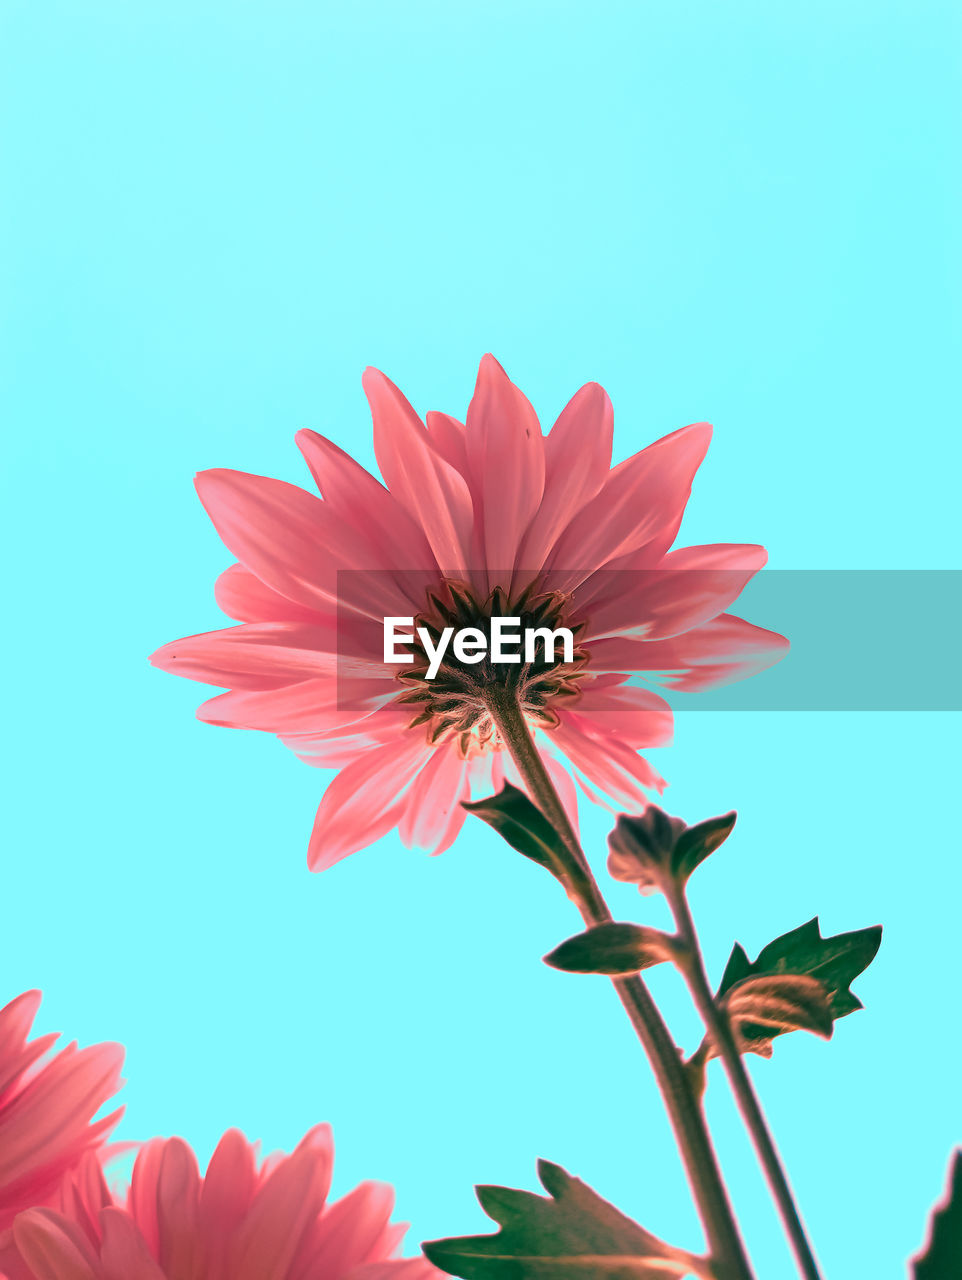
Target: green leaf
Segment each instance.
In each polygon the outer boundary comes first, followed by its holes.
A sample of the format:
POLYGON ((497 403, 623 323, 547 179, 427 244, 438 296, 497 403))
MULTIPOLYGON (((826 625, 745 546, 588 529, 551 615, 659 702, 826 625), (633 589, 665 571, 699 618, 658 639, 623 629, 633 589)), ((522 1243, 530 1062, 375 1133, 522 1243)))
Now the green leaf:
MULTIPOLYGON (((748 976, 730 988, 721 1001, 730 1018, 740 1050, 744 1052, 752 1051, 767 1057, 772 1054, 771 1041, 775 1035, 795 1030, 807 1030, 828 1039, 832 1034, 834 1022, 831 1007, 831 998, 825 985, 814 977, 798 974, 748 976)), ((715 1056, 712 1048, 708 1056, 715 1056)))
POLYGON ((706 820, 685 829, 678 838, 673 849, 671 861, 672 870, 678 883, 684 884, 696 868, 728 838, 734 826, 737 814, 733 811, 724 815, 706 820))
POLYGON ((517 851, 547 869, 560 880, 564 879, 563 868, 566 862, 566 851, 560 835, 536 805, 521 790, 506 782, 502 790, 496 795, 474 802, 462 802, 464 809, 480 817, 497 831, 517 851))
POLYGON ((676 945, 673 939, 656 929, 631 923, 608 922, 591 928, 568 939, 544 957, 545 963, 557 969, 574 973, 590 973, 620 976, 631 974, 674 958, 676 945))
POLYGON ((639 1226, 558 1165, 539 1160, 538 1175, 550 1198, 502 1187, 478 1186, 477 1195, 484 1211, 501 1226, 496 1234, 430 1241, 421 1246, 427 1258, 444 1272, 470 1280, 655 1280, 693 1275, 707 1279, 712 1275, 706 1260, 668 1245, 639 1226))
MULTIPOLYGON (((833 1021, 861 1008, 861 1003, 849 989, 851 983, 872 961, 880 944, 882 929, 878 926, 822 938, 817 917, 768 944, 751 963, 743 948, 736 943, 729 959, 716 997, 723 1003, 727 994, 746 979, 794 974, 818 979, 826 991, 830 1015, 833 1021)), ((738 1032, 745 1045, 744 1050, 770 1056, 772 1036, 794 1028, 777 1028, 745 1019, 739 1024, 738 1032)))
POLYGON ((931 1219, 928 1240, 923 1252, 913 1260, 913 1280, 958 1280, 962 1275, 962 1148, 954 1153, 944 1197, 934 1210, 931 1219))

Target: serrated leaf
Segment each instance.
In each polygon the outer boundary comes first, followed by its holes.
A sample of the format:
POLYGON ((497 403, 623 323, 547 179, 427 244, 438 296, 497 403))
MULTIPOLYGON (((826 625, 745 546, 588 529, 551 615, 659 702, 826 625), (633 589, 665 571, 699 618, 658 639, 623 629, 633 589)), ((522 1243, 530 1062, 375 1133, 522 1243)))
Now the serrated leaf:
POLYGON ((566 972, 604 974, 610 976, 622 976, 634 973, 674 958, 675 945, 672 939, 656 929, 631 923, 606 922, 571 937, 545 956, 543 961, 552 967, 566 972))
POLYGON ((462 802, 462 806, 469 812, 477 815, 491 826, 516 850, 545 868, 558 878, 563 879, 561 869, 566 863, 566 851, 560 835, 537 806, 521 790, 506 782, 499 794, 474 802, 462 802))
POLYGON ((668 1245, 651 1234, 558 1165, 539 1160, 538 1175, 550 1198, 527 1192, 492 1186, 477 1187, 478 1198, 486 1213, 501 1226, 495 1234, 430 1241, 421 1246, 429 1261, 447 1273, 470 1280, 664 1280, 668 1277, 696 1276, 708 1279, 711 1274, 706 1260, 668 1245))
MULTIPOLYGON (((724 1004, 727 993, 750 977, 768 977, 794 974, 818 979, 827 993, 829 1010, 833 1021, 861 1008, 861 1004, 849 988, 851 983, 871 962, 877 952, 881 938, 881 927, 877 926, 822 938, 817 917, 773 941, 763 948, 755 962, 750 962, 744 950, 738 943, 733 949, 717 993, 717 999, 724 1004)), ((745 1050, 770 1056, 772 1036, 794 1028, 774 1029, 745 1021, 739 1027, 739 1034, 745 1042, 745 1050)))
POLYGON ((928 1240, 924 1249, 913 1261, 913 1280, 958 1280, 962 1275, 962 1148, 953 1153, 945 1195, 932 1212, 928 1240))
POLYGON ((671 867, 678 883, 683 885, 697 867, 727 839, 734 826, 737 814, 733 811, 724 815, 706 820, 685 829, 678 838, 672 854, 671 867))
POLYGON ((833 1032, 833 1018, 829 993, 822 982, 808 975, 787 974, 752 976, 743 979, 730 988, 721 1001, 730 1018, 740 1050, 744 1052, 752 1051, 765 1056, 771 1056, 771 1041, 775 1035, 795 1030, 807 1030, 828 1039, 833 1032))

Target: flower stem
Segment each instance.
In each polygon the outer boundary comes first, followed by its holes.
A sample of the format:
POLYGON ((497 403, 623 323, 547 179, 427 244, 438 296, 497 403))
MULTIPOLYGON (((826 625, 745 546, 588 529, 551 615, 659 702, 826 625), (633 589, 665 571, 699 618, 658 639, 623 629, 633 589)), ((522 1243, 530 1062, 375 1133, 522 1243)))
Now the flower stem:
MULTIPOLYGON (((718 1280, 752 1280, 752 1273, 729 1202, 701 1107, 678 1049, 644 981, 638 975, 612 980, 636 1033, 647 1054, 665 1103, 686 1170, 688 1179, 706 1236, 718 1280)), ((567 814, 534 742, 515 694, 503 686, 491 684, 487 697, 488 709, 534 801, 561 836, 570 860, 563 870, 571 896, 588 926, 609 922, 612 915, 595 880, 567 814)))
POLYGON ((726 1071, 739 1109, 751 1138, 795 1257, 799 1273, 806 1280, 821 1280, 818 1266, 772 1137, 728 1019, 716 1004, 707 976, 694 923, 683 886, 675 886, 666 892, 680 938, 684 945, 680 966, 694 1001, 726 1071))

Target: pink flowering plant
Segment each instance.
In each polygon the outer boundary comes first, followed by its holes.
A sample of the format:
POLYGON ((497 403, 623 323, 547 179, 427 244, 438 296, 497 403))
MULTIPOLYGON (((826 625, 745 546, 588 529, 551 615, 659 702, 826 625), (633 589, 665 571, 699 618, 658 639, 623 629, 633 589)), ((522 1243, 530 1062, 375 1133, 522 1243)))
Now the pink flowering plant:
MULTIPOLYGON (((127 1192, 112 1191, 104 1178, 105 1138, 116 1116, 91 1123, 98 1107, 117 1089, 120 1060, 113 1046, 63 1054, 39 1068, 48 1041, 26 1042, 36 1000, 24 995, 0 1014, 0 1266, 10 1280, 424 1280, 441 1272, 471 1280, 619 1280, 682 1276, 711 1280, 752 1280, 754 1273, 713 1145, 702 1100, 715 1059, 730 1083, 803 1280, 822 1275, 744 1060, 749 1052, 771 1057, 777 1037, 800 1029, 830 1039, 835 1021, 862 1007, 850 987, 879 949, 878 926, 826 937, 813 918, 767 944, 753 960, 737 942, 717 982, 708 976, 687 894, 687 882, 733 833, 735 813, 688 823, 658 807, 664 781, 640 752, 669 742, 674 718, 663 690, 698 691, 759 674, 786 655, 788 640, 729 611, 767 555, 758 545, 674 546, 711 430, 705 423, 683 427, 612 467, 612 405, 596 383, 578 390, 546 435, 527 399, 492 357, 484 357, 464 424, 442 412, 420 419, 396 386, 374 369, 364 374, 381 482, 334 444, 309 430, 296 436, 318 493, 258 475, 216 469, 196 477, 200 498, 235 561, 216 582, 217 601, 237 625, 171 642, 152 655, 155 666, 220 688, 197 712, 206 723, 273 733, 305 763, 337 772, 320 799, 307 849, 310 869, 321 871, 396 829, 405 845, 441 854, 469 820, 481 820, 561 887, 581 917, 581 928, 543 958, 557 970, 611 980, 660 1088, 705 1238, 699 1242, 663 1242, 555 1163, 538 1163, 545 1196, 501 1187, 477 1188, 495 1233, 426 1242, 422 1258, 399 1259, 391 1189, 370 1182, 328 1204, 332 1150, 327 1128, 312 1129, 294 1152, 259 1163, 256 1150, 237 1131, 226 1134, 202 1177, 190 1148, 175 1138, 140 1148, 127 1192), (578 794, 613 811, 605 875, 665 899, 674 928, 614 918, 579 833, 578 794), (680 1050, 644 978, 658 964, 678 969, 704 1026, 701 1042, 680 1050)), ((928 1242, 912 1264, 914 1280, 948 1280, 962 1276, 962 1165, 956 1156, 946 1200, 933 1216, 928 1242)))
MULTIPOLYGON (((203 704, 197 715, 208 723, 271 732, 308 764, 338 770, 320 800, 308 849, 309 866, 320 871, 397 828, 403 843, 437 854, 449 847, 471 813, 560 882, 585 926, 544 958, 555 969, 610 977, 655 1073, 706 1236, 701 1253, 657 1240, 555 1164, 539 1166, 548 1199, 502 1188, 479 1188, 482 1205, 501 1228, 493 1235, 430 1242, 424 1252, 443 1271, 466 1278, 691 1275, 721 1280, 749 1280, 752 1270, 712 1145, 702 1101, 709 1062, 718 1058, 729 1080, 803 1278, 817 1280, 820 1270, 743 1059, 748 1052, 770 1056, 777 1036, 801 1029, 829 1038, 836 1020, 862 1007, 850 985, 874 958, 882 932, 877 926, 824 938, 815 919, 768 943, 753 961, 737 943, 716 987, 708 978, 686 893, 687 880, 733 831, 734 812, 689 825, 653 804, 665 783, 640 752, 670 741, 673 712, 657 688, 697 691, 753 676, 784 657, 789 641, 728 611, 767 556, 757 544, 674 547, 695 475, 710 442, 709 424, 685 426, 611 467, 613 406, 597 383, 580 388, 545 435, 531 404, 492 356, 485 356, 464 423, 440 411, 420 419, 398 388, 376 369, 364 374, 382 483, 331 442, 309 430, 296 435, 318 493, 265 477, 218 469, 197 476, 198 495, 235 562, 217 580, 217 602, 239 625, 169 643, 151 659, 165 670, 226 689, 203 704), (618 814, 609 838, 608 874, 665 897, 676 927, 670 934, 638 922, 614 920, 579 838, 577 791, 618 814), (644 970, 662 963, 679 969, 704 1024, 704 1038, 687 1056, 679 1050, 644 980, 644 970)), ((944 1228, 916 1265, 918 1280, 929 1280, 946 1248, 944 1228)))
POLYGON ((289 1156, 277 1152, 261 1162, 257 1148, 234 1129, 223 1136, 202 1177, 192 1150, 181 1139, 106 1145, 123 1109, 95 1118, 119 1090, 123 1051, 116 1043, 79 1048, 73 1042, 54 1055, 57 1034, 28 1039, 41 997, 35 990, 19 996, 0 1011, 0 1280, 436 1280, 438 1272, 426 1259, 397 1256, 407 1224, 391 1222, 395 1194, 387 1184, 366 1181, 335 1202, 329 1201, 334 1141, 326 1124, 313 1127, 289 1156), (105 1173, 114 1157, 138 1147, 129 1187, 121 1192, 110 1188, 105 1173))

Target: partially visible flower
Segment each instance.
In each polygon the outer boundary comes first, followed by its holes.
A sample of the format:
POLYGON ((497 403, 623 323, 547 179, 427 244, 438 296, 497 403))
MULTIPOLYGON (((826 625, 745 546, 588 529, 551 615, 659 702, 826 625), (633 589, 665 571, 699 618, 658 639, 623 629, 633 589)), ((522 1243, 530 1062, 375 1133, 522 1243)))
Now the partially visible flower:
POLYGON ((59 1037, 56 1033, 28 1040, 41 999, 39 990, 21 994, 0 1011, 0 1272, 12 1243, 10 1229, 16 1215, 26 1208, 56 1204, 65 1178, 77 1168, 85 1154, 100 1148, 122 1113, 122 1107, 96 1122, 92 1118, 119 1089, 124 1049, 115 1043, 98 1044, 81 1050, 73 1042, 52 1057, 48 1053, 59 1037))
POLYGON ((700 422, 673 432, 611 469, 613 407, 601 386, 589 383, 574 396, 545 436, 530 403, 491 356, 485 356, 464 425, 445 413, 428 413, 425 424, 386 376, 370 368, 364 375, 382 484, 339 448, 310 430, 296 437, 321 496, 274 479, 228 470, 205 471, 196 478, 198 493, 222 540, 239 561, 220 575, 215 592, 222 610, 243 625, 178 640, 155 652, 151 661, 167 671, 231 690, 204 703, 197 716, 208 723, 271 732, 310 765, 338 770, 318 808, 309 851, 310 867, 320 871, 398 827, 402 842, 437 853, 451 845, 466 816, 459 801, 497 789, 505 777, 524 789, 486 703, 486 681, 510 682, 565 806, 576 820, 576 781, 592 800, 622 808, 641 808, 665 783, 637 751, 667 743, 672 733, 672 709, 654 690, 627 683, 635 673, 680 690, 697 690, 743 678, 776 662, 788 648, 784 638, 725 612, 766 560, 765 548, 749 544, 716 544, 671 550, 712 428, 700 422), (413 616, 435 635, 448 626, 488 629, 495 616, 518 616, 535 627, 568 628, 576 641, 570 661, 548 660, 511 667, 464 665, 448 655, 433 679, 421 668, 383 662, 384 618, 413 616))
POLYGON ((423 1258, 399 1259, 395 1256, 407 1224, 392 1224, 393 1190, 387 1185, 366 1181, 335 1203, 327 1204, 334 1156, 330 1128, 320 1125, 308 1133, 291 1155, 274 1154, 257 1167, 257 1148, 234 1129, 223 1136, 202 1178, 192 1151, 180 1138, 147 1142, 137 1156, 127 1197, 119 1200, 107 1187, 98 1160, 88 1159, 65 1192, 60 1210, 34 1209, 17 1216, 13 1235, 30 1280, 430 1280, 440 1274, 423 1258))

